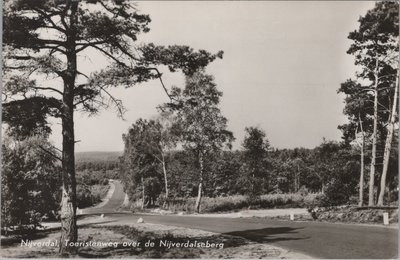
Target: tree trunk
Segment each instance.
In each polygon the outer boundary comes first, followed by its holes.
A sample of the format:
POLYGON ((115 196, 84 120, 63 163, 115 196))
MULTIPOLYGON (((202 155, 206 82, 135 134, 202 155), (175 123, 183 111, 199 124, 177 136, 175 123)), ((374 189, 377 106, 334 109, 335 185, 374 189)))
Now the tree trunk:
POLYGON ((359 206, 362 207, 363 205, 364 195, 363 191, 364 187, 364 151, 365 139, 361 117, 361 115, 359 112, 359 121, 361 132, 361 136, 360 153, 360 172, 359 191, 359 206))
POLYGON ((143 210, 145 206, 145 188, 144 181, 143 177, 141 177, 142 187, 142 204, 141 209, 143 210))
POLYGON ((360 207, 363 206, 363 202, 364 198, 363 196, 364 182, 364 133, 362 132, 361 150, 360 159, 360 173, 359 190, 359 205, 360 207))
POLYGON ((375 76, 374 91, 374 115, 372 141, 372 154, 369 181, 369 195, 368 206, 373 206, 374 204, 374 182, 376 167, 376 159, 377 137, 377 123, 378 117, 377 113, 378 107, 378 59, 376 58, 375 76))
POLYGON ((203 155, 200 151, 199 158, 200 175, 200 179, 198 187, 198 195, 196 201, 195 208, 197 213, 200 213, 200 207, 202 195, 203 177, 203 172, 204 168, 203 161, 203 155))
POLYGON ((386 180, 389 162, 390 155, 393 136, 396 117, 397 111, 398 87, 398 79, 399 75, 396 76, 395 90, 392 108, 390 121, 388 126, 388 130, 386 139, 384 152, 383 167, 380 186, 380 191, 377 204, 379 206, 383 206, 383 202, 386 184, 386 180))
POLYGON ((295 174, 295 192, 297 192, 300 188, 300 168, 298 164, 297 166, 297 172, 295 174))
POLYGON ((71 5, 71 15, 70 26, 66 42, 67 49, 66 53, 67 59, 67 67, 63 77, 64 84, 63 101, 61 109, 62 115, 62 134, 63 138, 62 153, 62 190, 61 211, 60 215, 61 221, 61 230, 60 249, 59 251, 61 255, 75 254, 77 249, 75 246, 69 246, 67 242, 76 242, 78 237, 76 221, 76 190, 75 167, 75 155, 74 148, 75 144, 74 131, 74 106, 73 108, 75 80, 77 73, 77 66, 75 46, 76 38, 76 30, 75 26, 76 22, 76 15, 78 6, 78 2, 73 2, 71 5))
POLYGON ((165 195, 167 200, 168 200, 169 194, 168 185, 167 174, 165 162, 165 158, 163 154, 161 154, 162 158, 162 165, 164 177, 165 183, 165 195))

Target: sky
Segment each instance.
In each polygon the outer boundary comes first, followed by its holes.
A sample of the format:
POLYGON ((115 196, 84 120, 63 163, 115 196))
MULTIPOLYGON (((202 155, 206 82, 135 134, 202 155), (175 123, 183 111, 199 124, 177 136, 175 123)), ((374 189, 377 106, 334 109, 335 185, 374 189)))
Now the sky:
MULTIPOLYGON (((340 141, 341 133, 336 127, 347 121, 342 112, 344 106, 343 97, 337 93, 340 83, 353 76, 356 70, 353 57, 345 53, 351 44, 347 37, 349 32, 358 28, 358 18, 374 6, 374 2, 368 1, 219 1, 204 2, 143 1, 138 3, 139 10, 151 16, 150 32, 141 37, 139 41, 165 45, 188 45, 196 49, 204 49, 211 52, 224 51, 224 59, 215 61, 207 67, 207 73, 213 74, 218 88, 224 93, 220 104, 223 115, 228 119, 228 127, 236 138, 234 148, 239 149, 243 140, 245 127, 258 126, 264 130, 271 145, 276 148, 288 148, 301 147, 312 148, 320 144, 323 138, 340 141)), ((127 110, 123 120, 118 117, 114 110, 104 110, 98 115, 89 118, 87 114, 76 114, 75 118, 76 140, 81 140, 76 145, 76 151, 123 151, 122 134, 139 118, 151 118, 157 115, 156 106, 169 100, 157 80, 126 89, 118 87, 111 92, 117 97, 122 99, 127 110)), ((79 65, 81 70, 89 72, 106 64, 107 60, 95 53, 88 53, 91 57, 82 61, 79 65)), ((177 73, 173 75, 164 74, 164 82, 169 88, 174 85, 183 88, 183 77, 177 73)), ((61 132, 59 123, 54 123, 52 139, 56 146, 61 147, 61 132)))

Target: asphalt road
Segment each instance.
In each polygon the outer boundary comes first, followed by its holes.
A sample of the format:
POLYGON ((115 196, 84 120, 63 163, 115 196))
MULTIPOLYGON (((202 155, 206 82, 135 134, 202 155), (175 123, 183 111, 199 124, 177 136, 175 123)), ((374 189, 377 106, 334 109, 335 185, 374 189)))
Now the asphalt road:
MULTIPOLYGON (((314 222, 304 222, 282 221, 259 218, 228 218, 168 215, 120 214, 108 214, 113 223, 109 224, 123 224, 136 223, 138 218, 142 217, 145 222, 199 229, 214 232, 233 235, 240 236, 259 243, 266 243, 282 247, 297 252, 304 253, 313 257, 322 258, 331 258, 386 259, 390 258, 394 259, 398 259, 398 229, 374 226, 343 224, 337 224, 314 222)), ((125 196, 122 189, 122 185, 118 182, 115 182, 115 191, 109 202, 102 207, 95 209, 96 213, 110 213, 121 205, 125 196)))
POLYGON ((397 249, 398 237, 398 229, 391 228, 360 225, 337 224, 314 222, 299 222, 281 221, 258 218, 220 218, 185 216, 167 216, 132 214, 114 214, 109 216, 114 220, 114 224, 124 224, 135 223, 141 216, 145 222, 159 224, 192 228, 244 237, 250 240, 260 243, 266 243, 283 247, 296 252, 301 252, 313 257, 322 258, 340 258, 344 259, 357 258, 361 259, 382 258, 386 259, 391 258, 397 259, 398 253, 397 249))
POLYGON ((122 204, 123 203, 125 198, 125 194, 123 190, 123 187, 120 181, 114 180, 113 183, 115 188, 113 193, 109 200, 103 206, 99 207, 95 207, 87 208, 83 209, 83 213, 86 214, 95 214, 112 213, 116 211, 122 204))

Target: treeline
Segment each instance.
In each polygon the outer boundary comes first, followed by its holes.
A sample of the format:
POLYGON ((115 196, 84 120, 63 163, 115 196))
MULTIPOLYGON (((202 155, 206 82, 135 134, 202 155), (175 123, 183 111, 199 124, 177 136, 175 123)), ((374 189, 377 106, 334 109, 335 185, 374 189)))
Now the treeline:
POLYGON ((93 171, 111 171, 119 168, 119 164, 118 159, 114 159, 116 160, 100 161, 83 160, 75 163, 75 167, 76 171, 82 171, 86 170, 93 171))
MULTIPOLYGON (((222 151, 210 154, 205 158, 202 190, 204 196, 212 198, 239 195, 246 195, 255 200, 258 195, 295 193, 307 195, 309 193, 322 193, 317 202, 321 206, 329 206, 347 204, 357 204, 359 199, 359 180, 360 166, 359 149, 344 142, 325 141, 313 149, 300 148, 290 149, 275 149, 268 146, 263 149, 256 149, 260 147, 244 147, 237 151, 222 151)), ((198 193, 198 184, 200 180, 198 163, 195 154, 184 150, 167 152, 164 159, 166 169, 170 203, 181 203, 181 199, 196 197, 198 193)), ((132 201, 145 199, 145 206, 165 205, 165 178, 162 164, 153 163, 149 175, 140 179, 135 179, 135 173, 125 170, 121 172, 126 191, 132 201)), ((398 199, 397 189, 398 179, 397 173, 398 165, 397 151, 392 154, 389 172, 388 187, 388 196, 385 202, 395 204, 398 199)), ((262 140, 255 137, 253 131, 264 133, 260 128, 248 128, 244 143, 267 144, 266 138, 262 140)), ((369 191, 365 182, 363 186, 364 199, 369 191)))
POLYGON ((95 154, 91 156, 87 154, 84 156, 78 157, 75 165, 76 171, 77 193, 77 207, 82 208, 91 206, 101 202, 101 200, 105 195, 109 187, 109 179, 119 179, 119 160, 117 156, 99 156, 95 154))

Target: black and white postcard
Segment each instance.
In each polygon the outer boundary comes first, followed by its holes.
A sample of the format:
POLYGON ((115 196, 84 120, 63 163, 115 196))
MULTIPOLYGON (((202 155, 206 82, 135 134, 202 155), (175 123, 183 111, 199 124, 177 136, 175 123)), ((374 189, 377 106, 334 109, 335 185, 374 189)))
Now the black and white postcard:
POLYGON ((399 1, 181 1, 82 0, 2 0, 1 168, 1 258, 86 258, 261 259, 398 259, 399 155, 399 1))

